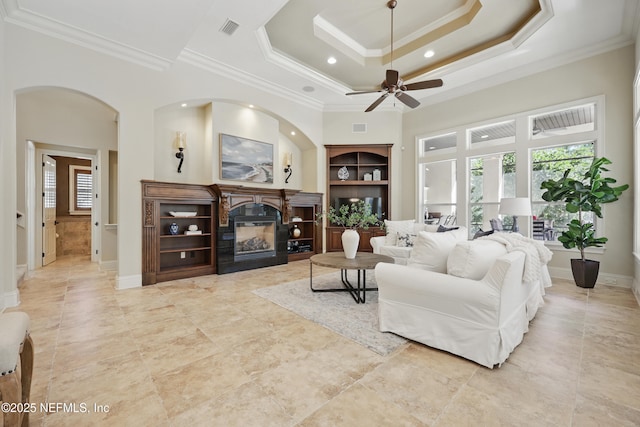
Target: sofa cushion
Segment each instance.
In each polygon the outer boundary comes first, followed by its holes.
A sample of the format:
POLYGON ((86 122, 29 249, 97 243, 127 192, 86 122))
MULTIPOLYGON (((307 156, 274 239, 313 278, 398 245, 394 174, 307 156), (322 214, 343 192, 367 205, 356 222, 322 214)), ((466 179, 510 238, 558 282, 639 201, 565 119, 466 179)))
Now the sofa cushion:
POLYGON ((403 259, 407 260, 410 256, 412 251, 412 247, 387 246, 382 246, 380 249, 380 254, 393 257, 397 264, 399 259, 403 259))
POLYGON ((450 253, 446 264, 447 274, 463 278, 478 280, 482 279, 486 274, 494 263, 495 259, 507 253, 506 246, 496 241, 482 240, 463 241, 458 242, 450 253))
POLYGON ((450 252, 459 241, 463 241, 467 239, 467 231, 464 226, 459 229, 444 233, 430 232, 421 231, 418 234, 409 258, 407 265, 417 268, 444 273, 447 271, 447 260, 450 252))
POLYGON ((386 245, 396 246, 397 242, 397 237, 398 233, 403 234, 412 234, 415 220, 402 220, 400 221, 384 220, 385 228, 387 233, 386 236, 386 245))

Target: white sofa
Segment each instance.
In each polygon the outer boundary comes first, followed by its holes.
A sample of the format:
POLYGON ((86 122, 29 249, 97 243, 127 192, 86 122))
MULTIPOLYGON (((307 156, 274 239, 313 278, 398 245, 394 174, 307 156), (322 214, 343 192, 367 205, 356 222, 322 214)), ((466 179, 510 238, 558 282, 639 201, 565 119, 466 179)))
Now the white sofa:
MULTIPOLYGON (((380 254, 390 256, 394 258, 396 264, 406 265, 410 257, 414 242, 417 236, 420 231, 437 232, 439 225, 433 225, 418 223, 413 220, 391 221, 385 220, 386 235, 373 237, 369 240, 374 254, 380 254)), ((465 240, 467 228, 463 227, 459 227, 460 231, 464 230, 465 240)))
POLYGON ((448 253, 436 244, 431 243, 429 255, 425 250, 422 237, 443 240, 445 236, 427 236, 432 234, 447 235, 448 233, 419 233, 411 258, 418 258, 419 252, 428 256, 424 264, 403 265, 380 263, 374 268, 379 291, 379 327, 381 331, 391 332, 404 337, 469 359, 489 368, 502 364, 521 341, 539 307, 543 302, 544 288, 552 285, 546 264, 552 253, 543 246, 532 244, 525 250, 524 245, 531 239, 524 239, 524 243, 506 244, 487 237, 471 241, 458 242, 448 253), (523 281, 524 276, 534 280, 523 281), (446 262, 443 272, 442 259, 446 262))

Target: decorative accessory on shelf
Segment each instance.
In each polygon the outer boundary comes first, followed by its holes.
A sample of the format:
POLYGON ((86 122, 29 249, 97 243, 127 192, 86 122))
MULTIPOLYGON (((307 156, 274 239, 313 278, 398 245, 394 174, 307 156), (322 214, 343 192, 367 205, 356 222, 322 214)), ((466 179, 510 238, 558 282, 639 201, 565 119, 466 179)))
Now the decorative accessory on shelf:
POLYGON ((376 181, 380 181, 381 179, 381 173, 380 169, 374 169, 373 172, 373 180, 376 181))
POLYGON ((349 172, 346 166, 342 166, 338 171, 338 178, 343 181, 348 179, 349 177, 349 172))
POLYGON ((198 230, 198 226, 196 224, 192 224, 188 226, 188 230, 191 231, 196 231, 198 230))
POLYGON ((370 173, 365 173, 364 176, 364 181, 372 181, 372 174, 370 173))
POLYGON ((302 229, 298 228, 297 224, 294 224, 293 228, 291 230, 291 237, 294 238, 299 238, 301 235, 301 230, 302 229))
POLYGON ((179 230, 179 226, 174 222, 169 225, 169 233, 172 235, 177 235, 179 230))

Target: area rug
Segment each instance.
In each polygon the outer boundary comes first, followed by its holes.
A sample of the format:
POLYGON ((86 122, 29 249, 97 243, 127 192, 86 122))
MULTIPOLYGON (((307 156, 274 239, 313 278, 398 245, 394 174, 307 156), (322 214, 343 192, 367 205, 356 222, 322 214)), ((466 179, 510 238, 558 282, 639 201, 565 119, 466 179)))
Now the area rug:
MULTIPOLYGON (((367 291, 365 304, 357 304, 348 292, 312 292, 309 286, 309 279, 303 279, 259 289, 252 291, 257 295, 264 298, 322 326, 356 342, 383 356, 390 354, 400 346, 407 342, 407 340, 391 333, 378 331, 378 291, 367 291)), ((340 274, 340 272, 314 276, 313 284, 316 289, 341 287, 340 274)), ((367 273, 367 287, 376 287, 373 271, 367 273)), ((355 272, 352 273, 355 281, 355 272)))

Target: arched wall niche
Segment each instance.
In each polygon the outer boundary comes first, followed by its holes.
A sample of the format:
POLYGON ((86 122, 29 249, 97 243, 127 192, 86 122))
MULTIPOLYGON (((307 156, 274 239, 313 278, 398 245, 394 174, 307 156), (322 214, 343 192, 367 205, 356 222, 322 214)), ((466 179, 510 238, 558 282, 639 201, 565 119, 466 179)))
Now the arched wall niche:
POLYGON ((223 180, 220 176, 220 134, 227 134, 269 143, 274 146, 274 175, 273 184, 241 183, 247 185, 294 189, 313 192, 324 191, 320 186, 317 172, 319 159, 318 147, 299 127, 282 117, 258 106, 227 99, 193 99, 177 101, 156 109, 154 115, 154 142, 155 146, 154 179, 160 181, 203 184, 218 183, 238 184, 238 181, 223 180), (184 132, 186 136, 186 145, 182 170, 178 173, 177 168, 179 161, 176 157, 177 150, 176 141, 178 132, 184 132), (292 173, 286 184, 285 160, 288 153, 292 155, 292 173))

